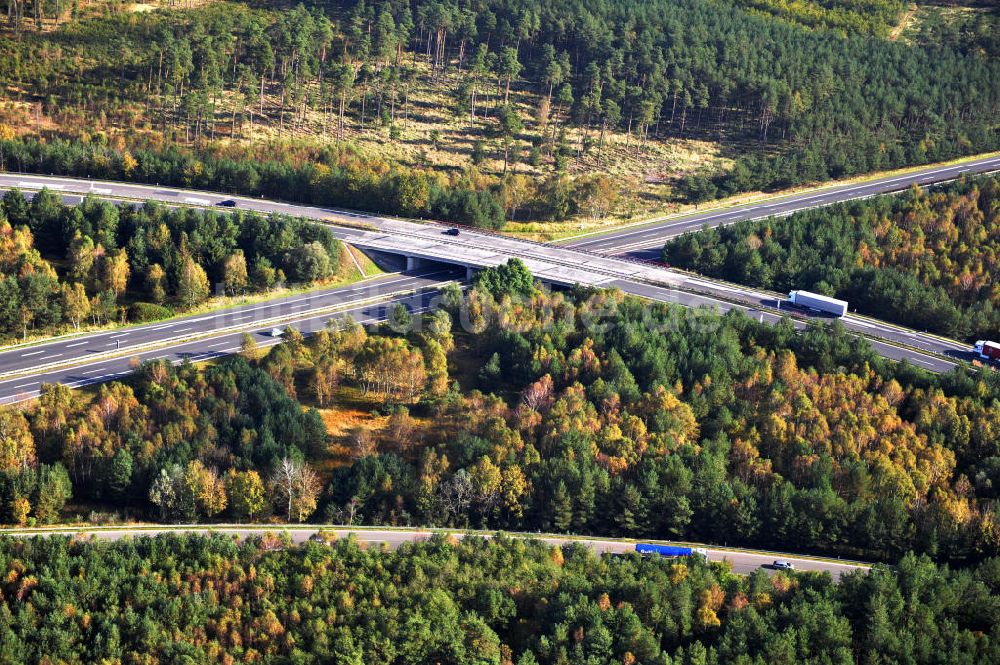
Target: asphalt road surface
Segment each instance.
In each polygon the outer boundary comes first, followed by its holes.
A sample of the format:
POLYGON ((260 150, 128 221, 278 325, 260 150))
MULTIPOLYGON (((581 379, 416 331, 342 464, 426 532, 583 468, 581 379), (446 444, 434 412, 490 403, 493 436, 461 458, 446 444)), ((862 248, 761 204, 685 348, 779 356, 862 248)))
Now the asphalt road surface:
MULTIPOLYGON (((971 360, 973 354, 966 345, 864 318, 850 315, 839 320, 849 330, 869 336, 868 340, 878 354, 889 359, 900 361, 904 360, 921 368, 936 372, 947 372, 954 368, 958 360, 971 360), (881 341, 870 336, 882 337, 891 341, 881 341), (955 358, 950 360, 940 355, 955 358)), ((787 314, 797 329, 802 330, 813 320, 833 321, 832 318, 801 310, 775 309, 779 302, 772 296, 761 296, 749 290, 743 291, 744 296, 736 301, 706 294, 694 294, 688 291, 614 280, 609 285, 630 294, 656 301, 674 303, 694 308, 707 307, 723 313, 732 309, 740 310, 750 317, 760 321, 774 324, 787 314)))
POLYGON ((569 240, 563 243, 567 246, 610 255, 656 260, 661 257, 661 250, 666 240, 690 231, 696 231, 706 226, 715 227, 746 220, 790 214, 794 212, 872 196, 905 190, 914 184, 924 186, 953 180, 964 174, 982 174, 1000 170, 1000 157, 986 157, 951 166, 932 166, 901 175, 887 177, 853 185, 837 185, 789 196, 722 209, 712 209, 698 213, 656 221, 636 226, 569 240))
MULTIPOLYGON (((287 533, 293 543, 302 544, 322 528, 325 534, 335 533, 338 539, 353 534, 360 542, 375 545, 384 545, 393 549, 405 543, 425 540, 435 533, 430 530, 398 529, 394 530, 352 529, 344 527, 292 526, 170 526, 135 529, 111 527, 91 530, 75 528, 40 530, 0 530, 0 534, 22 536, 58 534, 63 535, 83 534, 109 540, 117 540, 127 537, 139 537, 170 533, 230 534, 241 539, 266 532, 287 533)), ((866 570, 870 565, 858 562, 840 562, 824 559, 776 553, 763 553, 731 549, 715 549, 706 547, 710 561, 728 561, 735 573, 748 574, 762 568, 771 572, 773 561, 780 559, 791 562, 798 571, 829 572, 835 579, 854 570, 866 570)), ((597 553, 621 553, 634 552, 636 541, 626 540, 577 539, 565 537, 507 533, 508 536, 536 539, 557 546, 573 543, 583 544, 597 553)), ((462 538, 465 534, 455 533, 455 537, 462 538)))
POLYGON ((403 302, 411 311, 418 312, 427 307, 433 295, 428 289, 455 275, 453 271, 439 269, 411 275, 392 275, 343 287, 312 292, 224 310, 122 329, 63 338, 41 344, 19 346, 0 352, 0 404, 22 401, 37 396, 42 383, 60 383, 74 388, 122 377, 132 372, 135 357, 141 361, 164 358, 174 362, 211 360, 240 350, 243 333, 251 332, 261 349, 280 342, 282 338, 271 336, 275 328, 282 330, 289 325, 306 334, 320 330, 332 317, 350 315, 364 324, 383 320, 393 302, 403 302))
MULTIPOLYGON (((951 167, 933 168, 859 185, 836 186, 818 193, 786 197, 777 202, 765 202, 702 215, 682 222, 670 221, 640 229, 627 229, 574 243, 577 250, 529 243, 468 230, 455 237, 444 237, 441 228, 364 214, 241 197, 125 183, 114 183, 14 174, 0 174, 0 188, 18 187, 30 192, 44 186, 61 193, 68 203, 78 202, 84 192, 103 198, 155 199, 161 202, 209 207, 232 197, 239 207, 264 213, 277 212, 330 222, 353 222, 356 227, 331 226, 338 238, 355 244, 393 242, 401 248, 430 248, 444 259, 461 262, 471 255, 501 257, 507 254, 521 256, 554 276, 584 274, 600 286, 616 286, 632 294, 694 307, 705 306, 725 310, 736 306, 766 320, 777 320, 776 308, 784 306, 781 297, 732 284, 710 280, 637 263, 604 258, 597 253, 628 253, 635 242, 661 245, 669 233, 682 232, 677 225, 723 224, 741 218, 761 217, 904 188, 913 183, 925 184, 954 178, 963 173, 987 172, 1000 167, 1000 158, 985 158, 951 167)), ((957 361, 972 359, 970 345, 850 314, 841 320, 850 331, 869 336, 878 352, 894 360, 906 359, 918 366, 935 371, 949 371, 957 361)), ((797 309, 790 314, 798 322, 829 317, 797 309)))

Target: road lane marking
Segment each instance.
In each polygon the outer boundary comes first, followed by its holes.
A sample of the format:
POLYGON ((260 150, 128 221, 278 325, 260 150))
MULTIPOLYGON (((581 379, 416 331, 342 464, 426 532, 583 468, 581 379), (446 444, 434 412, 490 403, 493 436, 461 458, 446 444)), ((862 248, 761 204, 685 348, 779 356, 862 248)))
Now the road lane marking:
MULTIPOLYGON (((755 205, 751 204, 726 212, 709 213, 704 216, 685 219, 672 223, 668 219, 660 221, 642 222, 643 228, 625 233, 607 232, 592 240, 575 243, 567 243, 566 247, 582 247, 603 242, 614 241, 645 233, 655 233, 685 224, 695 224, 702 225, 710 221, 733 215, 739 216, 783 206, 792 206, 790 212, 796 212, 813 207, 801 204, 818 199, 829 198, 831 204, 848 202, 860 194, 889 194, 893 192, 884 188, 895 183, 908 180, 915 183, 928 178, 938 181, 933 176, 943 173, 964 173, 971 169, 971 165, 958 170, 956 166, 945 167, 920 173, 905 175, 858 185, 846 185, 834 190, 777 202, 766 205, 755 205)), ((977 166, 991 166, 1000 161, 995 158, 978 163, 977 166)), ((641 242, 653 245, 659 240, 658 236, 641 242)), ((753 221, 749 219, 741 221, 753 221)))
POLYGON ((21 354, 21 357, 25 357, 37 355, 45 352, 44 350, 41 350, 37 351, 21 354))
MULTIPOLYGON (((344 303, 337 303, 337 306, 345 306, 347 308, 333 312, 311 313, 301 313, 305 315, 295 319, 290 323, 298 323, 308 321, 328 320, 332 317, 348 315, 356 315, 370 307, 372 303, 357 303, 348 302, 344 303)), ((110 361, 106 359, 96 360, 75 367, 78 371, 84 367, 94 367, 96 368, 80 373, 83 377, 107 370, 102 364, 110 361)), ((64 374, 68 370, 74 368, 51 368, 36 376, 44 377, 53 376, 57 373, 64 374)), ((9 379, 0 379, 0 385, 16 380, 26 378, 22 376, 9 379)), ((447 271, 438 271, 418 276, 422 278, 427 278, 447 271)), ((413 280, 412 276, 398 280, 391 280, 401 282, 413 280)), ((427 310, 427 307, 415 310, 414 314, 421 313, 427 310)), ((269 346, 283 341, 279 339, 264 345, 269 346)), ((179 347, 175 347, 174 352, 184 347, 184 343, 179 347)), ((198 341, 186 343, 190 345, 197 345, 198 341)), ((412 301, 415 297, 409 296, 405 300, 412 301)), ((381 297, 392 294, 378 293, 381 297)), ((174 364, 182 361, 175 359, 174 364)), ((217 340, 221 335, 214 336, 217 340)), ((207 338, 212 340, 212 335, 207 338)), ((97 381, 104 380, 100 377, 97 381)), ((1 400, 10 398, 0 398, 1 400)), ((123 372, 127 374, 131 372, 123 372)))
POLYGON ((17 186, 20 187, 35 189, 39 189, 46 188, 52 190, 64 190, 67 186, 63 184, 38 183, 27 181, 20 181, 17 186))
POLYGON ((88 344, 90 342, 88 341, 83 341, 81 342, 77 342, 72 344, 68 344, 67 343, 66 348, 71 348, 79 346, 88 344))

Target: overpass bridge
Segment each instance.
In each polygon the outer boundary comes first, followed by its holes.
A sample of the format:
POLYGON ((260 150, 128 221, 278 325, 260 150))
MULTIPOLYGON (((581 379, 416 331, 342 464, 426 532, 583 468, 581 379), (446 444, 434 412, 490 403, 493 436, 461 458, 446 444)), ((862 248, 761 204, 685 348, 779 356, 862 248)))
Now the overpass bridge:
MULTIPOLYGON (((693 307, 705 306, 723 310, 739 308, 762 320, 775 321, 782 316, 780 297, 737 285, 708 280, 652 264, 597 252, 589 247, 570 247, 538 243, 466 228, 457 235, 447 234, 449 226, 430 222, 419 222, 368 214, 245 197, 147 185, 8 173, 0 175, 0 190, 18 188, 30 195, 44 187, 58 193, 67 204, 77 204, 89 195, 105 199, 135 203, 150 200, 173 206, 210 208, 230 199, 241 209, 267 214, 279 213, 327 223, 336 237, 363 249, 405 257, 410 270, 431 262, 463 267, 468 277, 478 269, 499 265, 514 257, 523 261, 537 278, 551 285, 613 287, 641 297, 693 307)), ((848 330, 873 339, 877 352, 895 360, 905 359, 932 371, 948 371, 957 361, 971 359, 969 344, 850 314, 841 320, 848 330)), ((797 313, 796 325, 801 327, 812 315, 797 313)), ((996 168, 991 160, 981 168, 996 168)))

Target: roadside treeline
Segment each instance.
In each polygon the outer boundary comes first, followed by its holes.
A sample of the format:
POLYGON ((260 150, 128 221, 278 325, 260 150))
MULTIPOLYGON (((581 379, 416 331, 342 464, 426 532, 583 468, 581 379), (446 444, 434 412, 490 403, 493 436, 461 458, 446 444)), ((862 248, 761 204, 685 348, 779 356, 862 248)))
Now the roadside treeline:
POLYGON ((170 208, 150 202, 138 208, 89 198, 78 206, 65 206, 55 194, 43 189, 29 202, 16 189, 4 194, 0 207, 0 336, 27 335, 30 330, 53 331, 109 322, 154 320, 197 305, 214 292, 229 294, 268 290, 287 281, 307 283, 328 278, 339 271, 341 245, 327 228, 295 218, 274 215, 267 218, 252 212, 225 213, 170 208))
MULTIPOLYGON (((224 135, 242 139, 257 123, 280 135, 337 137, 377 132, 392 143, 409 116, 417 79, 455 102, 456 114, 502 158, 504 175, 521 160, 565 170, 571 158, 585 169, 601 164, 607 131, 627 133, 626 151, 640 156, 648 140, 695 137, 720 142, 737 163, 731 171, 711 170, 682 182, 681 192, 693 201, 745 190, 767 189, 992 150, 999 145, 995 119, 1000 105, 1000 62, 942 44, 923 47, 838 29, 807 29, 759 12, 705 0, 536 0, 324 2, 277 12, 229 4, 73 22, 52 36, 31 35, 0 45, 0 80, 21 100, 27 96, 64 126, 80 129, 99 116, 107 128, 142 128, 168 142, 201 145, 224 135), (528 95, 530 113, 512 97, 511 90, 528 95), (578 146, 567 142, 565 129, 578 130, 578 146)), ((370 210, 396 203, 401 214, 416 209, 363 186, 345 202, 337 190, 299 200, 338 203, 370 210)), ((454 199, 470 197, 467 189, 455 183, 442 191, 449 205, 432 201, 418 209, 436 217, 476 223, 454 199)), ((793 4, 745 2, 780 15, 822 12, 830 19, 853 3, 793 4)), ((854 18, 871 16, 881 33, 894 3, 866 3, 866 12, 847 12, 854 18)), ((265 183, 271 174, 244 155, 235 166, 265 183)), ((57 172, 80 172, 72 162, 49 160, 57 172)), ((263 186, 248 193, 302 192, 302 188, 272 189, 263 186)), ((483 225, 496 226, 501 220, 484 212, 483 225)), ((127 178, 148 179, 151 175, 125 169, 127 178)), ((224 178, 197 184, 222 186, 224 178)), ((494 195, 478 189, 475 196, 490 199, 494 195)))
POLYGON ((432 218, 494 229, 502 227, 505 215, 492 182, 481 183, 469 177, 453 178, 430 170, 409 168, 377 158, 365 158, 349 148, 330 147, 312 151, 314 160, 276 159, 272 150, 266 156, 250 153, 224 154, 173 147, 163 149, 134 147, 130 150, 64 140, 43 142, 30 138, 0 140, 0 168, 13 170, 145 183, 225 192, 414 217, 432 218))
MULTIPOLYGON (((79 501, 116 505, 123 511, 147 512, 163 521, 191 523, 207 519, 249 520, 274 515, 301 523, 316 512, 323 488, 315 469, 331 457, 329 435, 318 412, 297 402, 296 373, 305 382, 303 400, 326 406, 340 381, 351 381, 375 398, 402 404, 443 395, 447 388, 447 361, 437 335, 429 332, 418 345, 394 336, 369 336, 362 326, 347 322, 342 329, 331 328, 311 337, 308 343, 292 328, 285 332, 286 341, 252 363, 237 355, 203 370, 186 363, 178 368, 163 360, 141 364, 128 384, 113 382, 100 386, 91 400, 61 385, 45 385, 35 407, 26 414, 14 409, 0 410, 0 523, 51 523, 70 495, 79 501), (42 492, 43 486, 59 480, 59 494, 42 492)), ((245 335, 246 356, 256 356, 254 337, 245 335)), ((442 336, 451 328, 439 322, 442 336)))
POLYGON ((557 548, 537 541, 467 538, 459 543, 440 536, 392 552, 361 548, 354 540, 292 547, 269 534, 238 544, 223 536, 161 536, 112 542, 71 540, 62 536, 0 539, 0 660, 13 665, 55 660, 65 663, 132 662, 206 663, 210 662, 489 665, 696 665, 771 663, 986 663, 999 661, 1000 566, 994 558, 970 570, 951 570, 922 557, 906 556, 895 570, 880 566, 868 573, 854 573, 838 584, 816 573, 734 576, 720 564, 624 556, 599 558, 580 545, 557 548))
POLYGON ((448 394, 430 410, 434 428, 389 428, 379 448, 356 450, 357 462, 334 472, 326 512, 332 520, 384 524, 432 524, 690 539, 893 559, 911 547, 947 558, 977 557, 999 547, 996 507, 1000 453, 996 439, 1000 385, 996 374, 935 376, 883 361, 864 343, 838 327, 796 333, 790 323, 769 327, 732 314, 723 317, 598 293, 579 299, 535 294, 527 306, 503 298, 494 310, 490 297, 475 291, 465 314, 479 366, 478 391, 448 394))
MULTIPOLYGON (((44 464, 67 468, 75 497, 113 502, 170 521, 259 518, 271 514, 293 521, 498 528, 682 539, 894 560, 910 549, 957 561, 982 558, 1000 551, 997 502, 1000 479, 1000 377, 994 372, 937 376, 882 360, 862 341, 839 328, 812 327, 800 334, 787 322, 772 328, 745 318, 643 303, 609 291, 546 295, 525 284, 522 270, 510 268, 480 279, 457 318, 468 333, 451 331, 462 295, 453 287, 444 294, 448 307, 415 320, 403 307, 392 309, 389 327, 373 332, 346 320, 306 340, 294 332, 260 359, 231 358, 203 372, 158 362, 143 366, 130 386, 109 383, 90 401, 62 387, 46 388, 37 405, 25 413, 3 411, 14 444, 2 466, 13 484, 1 508, 4 521, 43 521, 32 485, 14 481, 44 464), (296 401, 336 411, 342 399, 370 404, 374 412, 332 442, 316 412, 298 410, 296 401)), ((247 339, 244 356, 257 355, 247 339)))
POLYGON ((666 243, 663 259, 671 264, 740 283, 781 291, 803 288, 847 299, 853 309, 913 327, 941 333, 957 338, 1000 339, 1000 178, 986 177, 924 191, 915 188, 905 195, 880 197, 768 219, 690 233, 666 243))

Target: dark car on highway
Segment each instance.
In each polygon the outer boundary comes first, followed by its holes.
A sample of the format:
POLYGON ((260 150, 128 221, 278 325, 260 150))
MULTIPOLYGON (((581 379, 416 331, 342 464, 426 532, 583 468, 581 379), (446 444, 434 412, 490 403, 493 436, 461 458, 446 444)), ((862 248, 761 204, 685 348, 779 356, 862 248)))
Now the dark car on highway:
POLYGON ((450 236, 456 236, 460 235, 460 230, 457 228, 450 228, 446 230, 443 233, 450 236))
POLYGON ((237 205, 236 201, 231 199, 227 199, 219 202, 215 205, 223 207, 235 208, 237 205))

